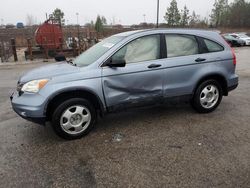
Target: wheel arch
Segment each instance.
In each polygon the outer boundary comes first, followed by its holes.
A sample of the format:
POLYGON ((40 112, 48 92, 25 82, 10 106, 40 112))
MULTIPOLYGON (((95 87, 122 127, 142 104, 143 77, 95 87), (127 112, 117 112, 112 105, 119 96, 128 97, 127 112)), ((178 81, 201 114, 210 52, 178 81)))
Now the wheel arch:
POLYGON ((105 112, 105 108, 103 103, 98 95, 88 89, 84 88, 70 88, 72 89, 63 90, 51 96, 45 106, 44 113, 46 115, 46 119, 49 120, 51 120, 51 116, 57 105, 66 100, 72 98, 84 98, 91 102, 94 106, 96 110, 100 113, 100 114, 102 117, 105 112))
POLYGON ((214 74, 209 74, 204 76, 200 79, 198 81, 195 86, 194 91, 193 89, 193 94, 194 94, 196 90, 203 81, 204 83, 204 81, 212 79, 218 81, 222 88, 223 94, 225 96, 229 95, 228 94, 228 89, 227 82, 225 76, 224 76, 221 74, 216 73, 214 74))

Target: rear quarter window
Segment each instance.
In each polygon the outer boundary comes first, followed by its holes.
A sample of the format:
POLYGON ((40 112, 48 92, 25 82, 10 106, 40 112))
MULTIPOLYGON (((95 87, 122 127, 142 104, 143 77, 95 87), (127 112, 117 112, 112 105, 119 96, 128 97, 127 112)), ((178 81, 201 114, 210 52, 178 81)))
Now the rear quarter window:
POLYGON ((203 39, 206 46, 208 50, 208 52, 217 52, 225 50, 224 49, 224 47, 217 43, 208 39, 203 39))

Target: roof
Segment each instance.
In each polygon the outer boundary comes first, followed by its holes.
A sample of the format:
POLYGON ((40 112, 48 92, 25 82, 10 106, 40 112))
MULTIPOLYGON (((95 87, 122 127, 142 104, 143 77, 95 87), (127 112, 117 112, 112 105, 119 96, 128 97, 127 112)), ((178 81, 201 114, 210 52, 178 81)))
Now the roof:
POLYGON ((180 28, 157 28, 153 29, 137 30, 126 32, 120 33, 115 36, 118 36, 126 38, 123 40, 130 40, 134 38, 148 35, 159 34, 163 33, 168 34, 177 34, 192 35, 201 37, 206 38, 206 39, 215 41, 218 43, 222 44, 223 46, 227 46, 225 40, 221 37, 219 32, 217 31, 219 30, 212 30, 198 29, 180 28))
POLYGON ((148 33, 146 32, 153 33, 157 33, 161 32, 168 33, 184 33, 195 34, 200 33, 198 34, 213 33, 220 33, 216 30, 212 30, 198 29, 179 28, 155 28, 151 29, 137 30, 136 30, 125 32, 120 33, 115 35, 116 36, 120 36, 125 37, 136 34, 141 33, 148 33))
POLYGON ((147 30, 132 30, 134 31, 129 31, 116 34, 115 36, 123 36, 124 37, 129 36, 133 34, 134 34, 145 31, 147 30))

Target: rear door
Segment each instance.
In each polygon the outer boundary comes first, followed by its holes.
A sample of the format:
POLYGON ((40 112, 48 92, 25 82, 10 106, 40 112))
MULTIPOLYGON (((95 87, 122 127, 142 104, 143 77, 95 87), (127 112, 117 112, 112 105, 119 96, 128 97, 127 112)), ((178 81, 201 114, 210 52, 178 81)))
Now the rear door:
POLYGON ((198 41, 196 37, 192 35, 178 34, 166 34, 165 39, 167 51, 167 58, 165 59, 164 66, 163 94, 165 98, 169 97, 187 95, 192 93, 192 86, 194 85, 192 77, 199 68, 202 63, 206 61, 203 54, 201 54, 200 47, 198 41))
POLYGON ((138 38, 130 42, 123 47, 119 50, 113 55, 115 59, 122 58, 126 61, 126 66, 122 67, 112 68, 107 66, 103 67, 102 72, 102 81, 103 89, 107 107, 111 108, 114 107, 123 107, 140 105, 152 102, 158 100, 163 96, 162 86, 163 82, 163 70, 161 69, 163 65, 163 61, 161 61, 160 44, 160 35, 156 34, 157 35, 151 35, 138 38))

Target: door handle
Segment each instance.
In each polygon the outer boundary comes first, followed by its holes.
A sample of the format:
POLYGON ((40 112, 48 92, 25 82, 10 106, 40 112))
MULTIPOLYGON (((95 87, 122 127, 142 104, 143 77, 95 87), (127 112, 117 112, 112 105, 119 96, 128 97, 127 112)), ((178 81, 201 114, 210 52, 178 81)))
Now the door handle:
POLYGON ((204 58, 198 58, 194 61, 198 62, 202 62, 207 60, 204 58))
POLYGON ((147 67, 149 68, 157 68, 163 66, 159 64, 152 64, 147 67))

